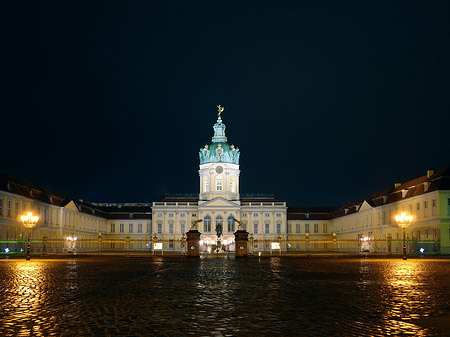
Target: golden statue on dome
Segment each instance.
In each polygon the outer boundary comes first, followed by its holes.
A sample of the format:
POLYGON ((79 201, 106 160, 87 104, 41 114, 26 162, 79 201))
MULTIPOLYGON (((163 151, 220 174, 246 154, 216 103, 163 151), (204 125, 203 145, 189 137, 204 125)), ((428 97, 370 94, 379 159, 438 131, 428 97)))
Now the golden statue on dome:
POLYGON ((218 115, 218 119, 221 119, 221 113, 222 113, 224 109, 225 108, 220 105, 217 106, 219 112, 218 115))

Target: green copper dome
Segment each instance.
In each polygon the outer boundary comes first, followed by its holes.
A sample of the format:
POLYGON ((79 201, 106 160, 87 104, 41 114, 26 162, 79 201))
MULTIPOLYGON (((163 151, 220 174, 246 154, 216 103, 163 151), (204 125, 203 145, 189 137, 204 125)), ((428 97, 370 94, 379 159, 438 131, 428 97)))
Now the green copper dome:
MULTIPOLYGON (((212 138, 212 145, 205 145, 199 152, 200 164, 215 163, 224 163, 239 164, 240 150, 233 145, 230 146, 227 142, 227 137, 226 139, 225 132, 226 126, 222 122, 221 118, 220 113, 216 123, 213 128, 214 128, 214 135, 212 138)), ((222 112, 223 107, 221 111, 219 107, 219 112, 222 112)))

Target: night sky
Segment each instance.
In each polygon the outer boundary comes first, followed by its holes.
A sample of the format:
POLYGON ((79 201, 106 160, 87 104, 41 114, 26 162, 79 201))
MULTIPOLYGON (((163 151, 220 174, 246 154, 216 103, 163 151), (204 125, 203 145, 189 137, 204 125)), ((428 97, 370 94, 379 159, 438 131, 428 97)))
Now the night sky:
POLYGON ((222 115, 228 140, 241 149, 241 193, 272 193, 290 206, 328 206, 341 205, 387 188, 393 184, 425 175, 427 169, 439 170, 450 165, 450 1, 254 1, 49 1, 13 2, 2 6, 2 75, 0 171, 86 201, 109 202, 149 202, 161 200, 166 192, 199 193, 198 149, 211 141, 219 103, 226 108, 222 115))

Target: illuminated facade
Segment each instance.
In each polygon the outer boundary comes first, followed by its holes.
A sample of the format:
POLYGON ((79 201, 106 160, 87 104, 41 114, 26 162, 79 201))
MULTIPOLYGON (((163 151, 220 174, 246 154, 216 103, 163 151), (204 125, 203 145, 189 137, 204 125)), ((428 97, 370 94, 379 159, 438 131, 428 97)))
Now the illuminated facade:
POLYGON ((240 150, 235 146, 229 144, 225 132, 226 128, 219 113, 211 143, 201 148, 199 152, 199 193, 188 195, 173 195, 152 204, 123 203, 119 204, 90 203, 70 198, 60 193, 5 175, 0 175, 0 251, 19 252, 24 249, 26 232, 19 217, 29 210, 39 216, 40 220, 32 233, 32 253, 41 253, 45 245, 47 253, 82 252, 121 252, 128 251, 146 253, 152 250, 152 243, 160 240, 166 253, 183 251, 183 234, 189 230, 193 221, 203 219, 198 228, 202 235, 202 251, 207 252, 213 249, 217 239, 217 228, 221 228, 222 242, 228 250, 234 251, 234 233, 237 229, 233 218, 240 220, 251 235, 250 252, 269 252, 271 242, 280 241, 283 252, 338 252, 401 253, 401 230, 395 222, 395 216, 403 212, 414 216, 412 225, 407 228, 408 254, 417 252, 450 254, 450 167, 436 172, 430 171, 424 176, 339 207, 290 207, 268 195, 245 195, 240 192, 240 150))

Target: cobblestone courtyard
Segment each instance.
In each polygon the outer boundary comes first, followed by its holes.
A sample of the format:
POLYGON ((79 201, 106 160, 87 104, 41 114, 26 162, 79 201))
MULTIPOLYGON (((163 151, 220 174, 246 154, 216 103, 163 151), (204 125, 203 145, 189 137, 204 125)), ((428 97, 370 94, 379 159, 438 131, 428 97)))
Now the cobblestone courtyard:
POLYGON ((369 335, 383 336, 387 335, 448 336, 450 305, 450 260, 412 259, 405 261, 396 259, 338 258, 251 258, 238 260, 223 258, 190 259, 180 258, 101 258, 0 260, 1 300, 0 336, 138 336, 159 335, 163 336, 206 335, 215 336, 248 335, 354 336, 369 335))

